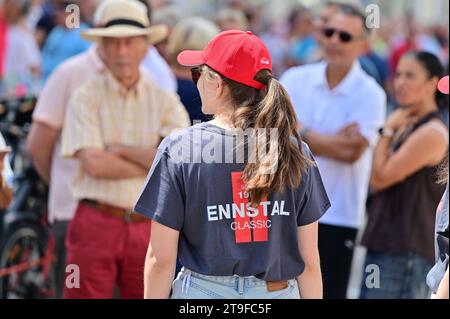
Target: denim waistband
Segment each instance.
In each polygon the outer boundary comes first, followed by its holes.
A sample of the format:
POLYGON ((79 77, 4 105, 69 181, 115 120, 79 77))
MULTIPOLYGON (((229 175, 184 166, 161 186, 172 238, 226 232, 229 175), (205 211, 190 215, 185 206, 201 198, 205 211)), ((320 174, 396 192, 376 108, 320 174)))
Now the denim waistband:
MULTIPOLYGON (((191 277, 208 281, 218 283, 232 287, 235 287, 236 285, 241 286, 247 288, 263 286, 267 286, 267 282, 265 280, 256 278, 255 276, 240 276, 236 275, 230 276, 215 276, 205 275, 195 272, 183 267, 181 270, 181 279, 183 279, 184 285, 188 286, 190 281, 190 277, 191 277)), ((295 278, 291 280, 286 280, 291 284, 295 282, 295 278)))

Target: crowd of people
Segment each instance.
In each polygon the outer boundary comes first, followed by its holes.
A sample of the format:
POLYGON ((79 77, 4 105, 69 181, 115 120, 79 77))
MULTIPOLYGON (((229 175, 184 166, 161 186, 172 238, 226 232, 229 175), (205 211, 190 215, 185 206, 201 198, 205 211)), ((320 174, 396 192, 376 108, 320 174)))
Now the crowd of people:
MULTIPOLYGON (((448 30, 440 25, 424 29, 409 15, 402 22, 384 20, 380 29, 372 30, 366 24, 365 12, 352 1, 327 1, 319 10, 298 6, 282 21, 264 21, 259 9, 239 1, 231 1, 213 17, 184 16, 172 2, 158 7, 150 0, 2 0, 0 8, 0 94, 2 98, 38 97, 27 145, 36 170, 49 187, 48 216, 56 242, 53 269, 58 298, 140 298, 144 297, 203 298, 282 298, 346 299, 355 246, 367 247, 365 266, 376 265, 380 268, 380 287, 368 287, 364 272, 359 298, 428 298, 431 292, 446 296, 440 280, 448 280, 448 86, 437 84, 448 72, 448 30), (259 174, 257 166, 175 162, 172 145, 180 135, 188 136, 185 147, 198 146, 200 156, 214 147, 195 137, 204 134, 212 141, 233 140, 232 128, 279 128, 280 150, 262 159, 261 167, 270 166, 270 159, 278 158, 278 171, 274 174, 259 174), (210 206, 251 202, 258 207, 277 207, 280 216, 252 216, 252 222, 271 223, 269 237, 261 231, 230 230, 230 220, 215 221, 210 206), (65 269, 68 264, 80 266, 80 288, 65 287, 65 269), (67 24, 70 3, 80 7, 81 26, 71 29, 67 24), (435 254, 435 237, 439 238, 437 265, 435 254)), ((10 188, 2 182, 2 191, 10 188)))

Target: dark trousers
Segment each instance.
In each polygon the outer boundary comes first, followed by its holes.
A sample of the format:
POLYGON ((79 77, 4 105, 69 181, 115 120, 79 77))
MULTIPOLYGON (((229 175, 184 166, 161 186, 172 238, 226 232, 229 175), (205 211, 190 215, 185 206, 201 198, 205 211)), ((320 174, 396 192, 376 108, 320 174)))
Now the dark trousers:
POLYGON ((327 225, 323 224, 319 224, 318 244, 320 257, 324 291, 324 299, 346 299, 347 288, 350 275, 353 254, 357 233, 357 229, 327 225))

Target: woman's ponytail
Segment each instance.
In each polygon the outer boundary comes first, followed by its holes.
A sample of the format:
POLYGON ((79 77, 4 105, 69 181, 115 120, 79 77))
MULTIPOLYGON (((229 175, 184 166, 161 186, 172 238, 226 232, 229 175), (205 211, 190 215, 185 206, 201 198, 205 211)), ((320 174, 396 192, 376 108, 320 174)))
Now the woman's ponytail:
POLYGON ((300 136, 298 132, 298 123, 294 108, 288 94, 279 81, 274 78, 268 70, 261 70, 254 79, 267 85, 265 89, 259 90, 238 83, 226 78, 222 78, 229 87, 233 103, 236 107, 232 117, 233 125, 238 128, 247 129, 252 129, 256 136, 256 147, 254 151, 258 156, 256 161, 247 163, 243 173, 243 177, 252 205, 259 205, 261 201, 271 193, 283 191, 286 186, 295 187, 301 183, 302 171, 307 171, 307 166, 314 163, 304 154, 300 136), (275 139, 272 134, 274 128, 276 132, 275 139))

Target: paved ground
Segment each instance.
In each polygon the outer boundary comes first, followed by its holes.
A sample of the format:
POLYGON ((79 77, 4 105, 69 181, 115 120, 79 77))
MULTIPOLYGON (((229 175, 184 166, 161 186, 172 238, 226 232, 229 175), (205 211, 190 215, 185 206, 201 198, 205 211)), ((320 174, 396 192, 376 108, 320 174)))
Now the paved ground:
MULTIPOLYGON (((347 292, 347 298, 352 299, 358 299, 359 295, 362 277, 364 272, 363 268, 365 259, 366 251, 365 247, 358 245, 355 249, 353 258, 351 275, 350 276, 349 284, 347 292)), ((357 243, 359 243, 362 236, 365 226, 363 226, 357 237, 357 243)))

